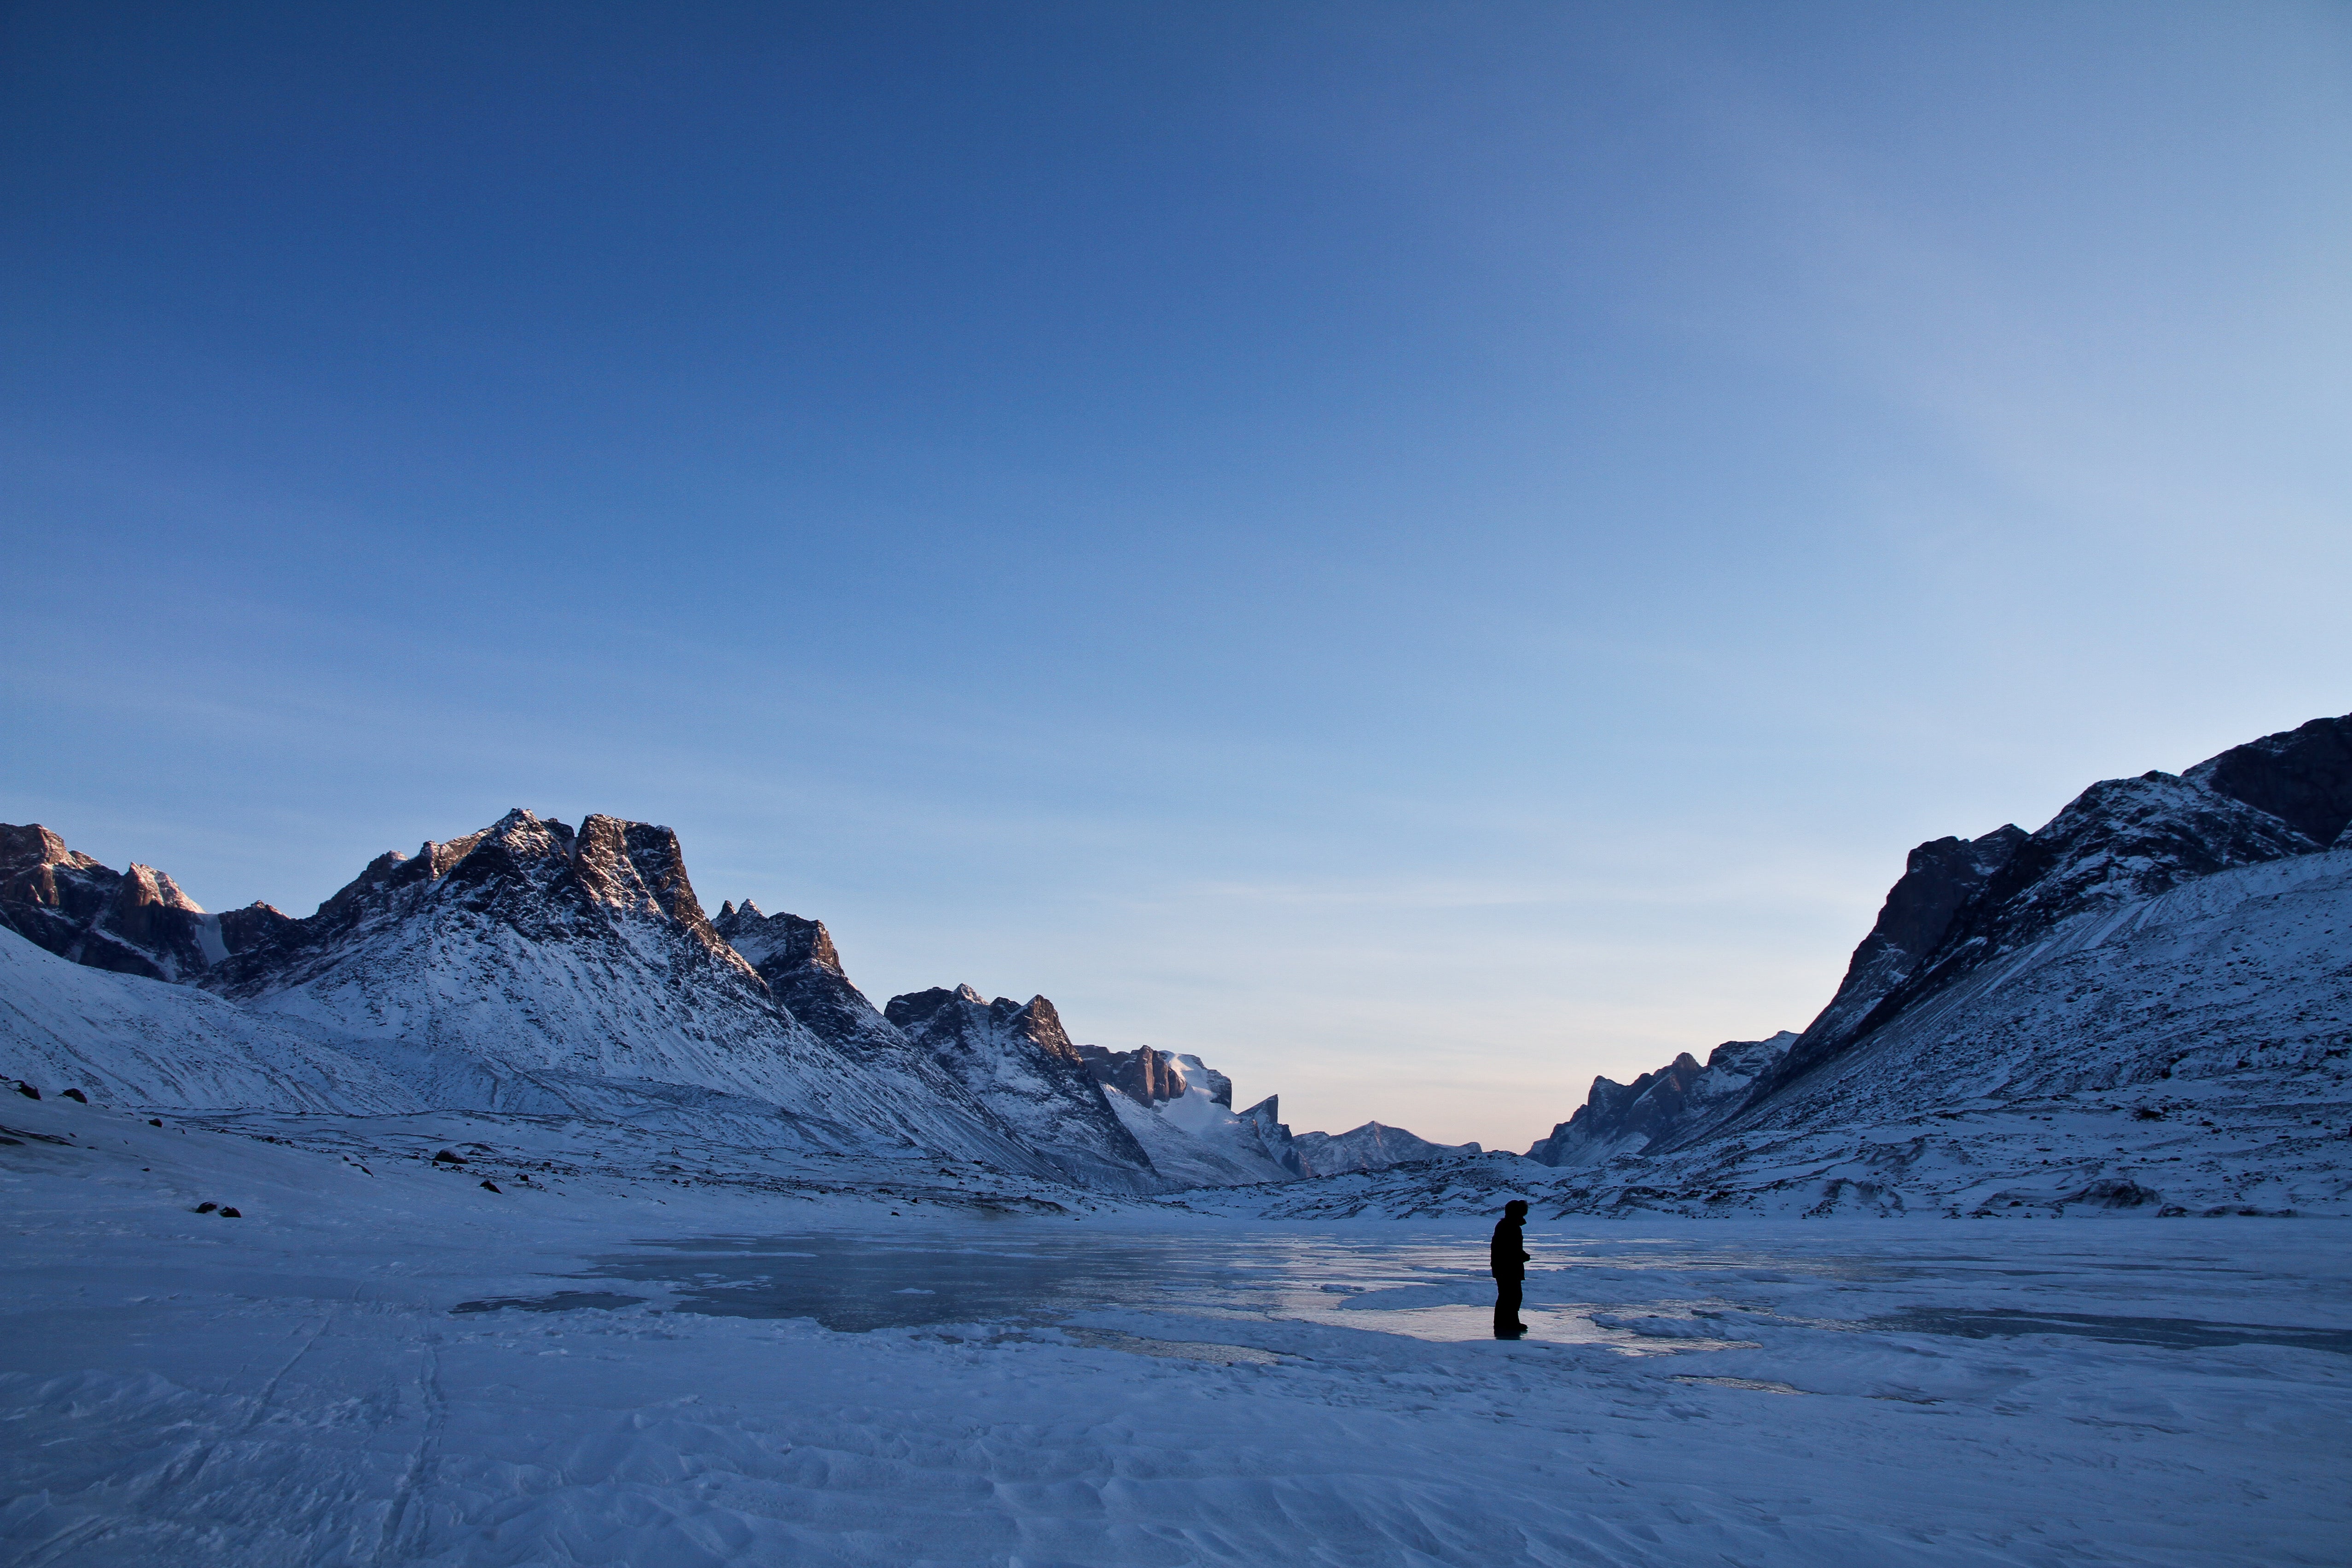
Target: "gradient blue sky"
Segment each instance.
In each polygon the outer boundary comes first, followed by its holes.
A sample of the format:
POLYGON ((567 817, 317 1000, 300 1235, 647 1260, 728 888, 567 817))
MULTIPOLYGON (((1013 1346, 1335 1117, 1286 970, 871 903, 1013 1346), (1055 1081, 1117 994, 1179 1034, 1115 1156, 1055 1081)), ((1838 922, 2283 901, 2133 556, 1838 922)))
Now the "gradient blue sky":
POLYGON ((2352 11, 2339 5, 123 5, 30 3, 0 21, 0 539, 8 565, 0 818, 45 822, 105 861, 158 864, 210 908, 261 898, 304 913, 379 851, 478 828, 511 805, 665 821, 682 832, 699 892, 824 918, 875 996, 940 983, 1055 998, 1078 1038, 1201 1051, 1302 1129, 1381 1121, 1522 1148, 1611 1076, 1809 1019, 1916 841, 2044 820, 2079 788, 2352 707, 2352 11))

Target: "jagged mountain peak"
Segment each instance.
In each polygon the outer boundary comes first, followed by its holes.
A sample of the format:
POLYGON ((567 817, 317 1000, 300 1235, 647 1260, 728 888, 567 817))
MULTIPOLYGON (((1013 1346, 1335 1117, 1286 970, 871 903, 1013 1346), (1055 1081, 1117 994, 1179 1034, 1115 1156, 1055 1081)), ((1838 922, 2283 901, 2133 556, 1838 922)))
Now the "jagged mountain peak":
POLYGON ((1528 1151, 1528 1158, 1553 1166, 1596 1164, 1622 1153, 1639 1153, 1674 1140, 1735 1108, 1759 1075, 1787 1052, 1799 1037, 1793 1031, 1782 1031, 1763 1040, 1726 1042, 1715 1048, 1703 1067, 1688 1051, 1680 1053, 1668 1064, 1622 1085, 1603 1076, 1595 1077, 1584 1105, 1528 1151))
POLYGON ((784 912, 767 917, 748 899, 740 904, 725 904, 714 928, 760 974, 773 994, 803 1024, 832 1044, 862 1055, 906 1050, 907 1039, 848 979, 833 940, 822 922, 784 912))
POLYGON ((0 878, 12 882, 19 877, 36 875, 44 868, 82 871, 102 868, 95 858, 70 848, 60 837, 40 824, 0 825, 0 878))
POLYGON ((117 896, 126 906, 154 907, 197 914, 205 912, 194 900, 186 895, 168 874, 141 863, 131 862, 126 869, 117 896))
POLYGON ((2352 828, 2352 715, 2312 720, 2294 730, 2278 732, 2228 750, 2187 770, 2182 776, 2282 820, 2320 846, 2337 845, 2352 828))
POLYGON ((1024 1005, 1003 996, 988 1002, 968 984, 950 991, 940 986, 890 998, 885 1018, 1020 1131, 1025 1140, 1065 1163, 1066 1168, 1094 1179, 1153 1171, 1150 1157, 1113 1108, 1047 998, 1038 994, 1024 1005))
POLYGON ((218 916, 208 914, 163 871, 135 861, 121 874, 67 846, 57 834, 37 825, 0 825, 0 923, 49 952, 87 966, 166 982, 190 980, 225 959, 270 940, 289 917, 261 901, 218 916))
POLYGON ((247 954, 225 976, 221 987, 233 990, 270 984, 275 973, 303 952, 331 949, 360 929, 420 919, 430 907, 467 911, 543 938, 569 931, 641 924, 683 940, 702 959, 764 990, 757 973, 715 929, 693 891, 677 836, 668 827, 591 813, 576 830, 518 806, 485 828, 452 840, 425 842, 414 858, 386 851, 305 920, 290 923, 277 943, 278 952, 247 954))
POLYGON ((1015 1005, 1002 996, 990 1005, 992 1012, 1007 1019, 1010 1024, 1041 1049, 1083 1070, 1083 1058, 1068 1035, 1052 1001, 1038 994, 1024 1004, 1015 1005))
POLYGON ((833 940, 823 922, 785 912, 767 917, 751 900, 740 904, 725 903, 713 927, 755 966, 765 972, 771 963, 789 966, 809 963, 841 974, 843 966, 833 940))

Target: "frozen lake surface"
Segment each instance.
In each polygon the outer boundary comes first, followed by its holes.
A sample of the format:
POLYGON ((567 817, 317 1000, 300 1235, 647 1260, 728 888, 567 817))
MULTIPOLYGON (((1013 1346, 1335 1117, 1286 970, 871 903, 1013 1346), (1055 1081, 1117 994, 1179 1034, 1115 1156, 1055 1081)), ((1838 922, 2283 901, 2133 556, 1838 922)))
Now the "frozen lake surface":
POLYGON ((492 1193, 417 1160, 363 1169, 257 1140, 182 1134, 123 1119, 74 1150, 20 1144, 0 1160, 0 1560, 60 1568, 219 1563, 251 1568, 337 1565, 926 1568, 1427 1568, 1433 1564, 1814 1567, 2345 1564, 2352 1529, 2352 1223, 2324 1218, 1585 1222, 1531 1227, 1527 1342, 1491 1340, 1483 1223, 1289 1225, 1103 1205, 1084 1214, 898 1213, 868 1197, 782 1198, 640 1182, 492 1193), (193 1215, 196 1200, 227 1198, 244 1217, 193 1215))
MULTIPOLYGON (((561 1289, 461 1302, 454 1311, 656 1309, 752 1319, 806 1318, 838 1332, 993 1322, 1041 1325, 1120 1310, 1316 1322, 1436 1341, 1488 1339, 1491 1285, 1480 1268, 1478 1237, 1387 1226, 1315 1231, 1294 1226, 1073 1234, 1045 1223, 1001 1222, 941 1229, 681 1238, 602 1256, 561 1289)), ((2138 1304, 2160 1297, 2278 1309, 2283 1282, 2262 1266, 2217 1261, 2204 1245, 2185 1245, 2171 1258, 2109 1256, 2114 1235, 2091 1232, 2021 1262, 2014 1227, 1978 1237, 1974 1249, 1886 1226, 1825 1248, 1758 1237, 1746 1226, 1695 1227, 1692 1237, 1564 1239, 1539 1237, 1523 1316, 1533 1342, 1606 1343, 1634 1353, 1657 1350, 1660 1335, 1596 1323, 1643 1308, 1701 1326, 1714 1314, 1767 1312, 1780 1289, 1810 1281, 1857 1297, 1866 1292, 2006 1302, 2034 1299, 2138 1304), (1649 1272, 1675 1291, 1643 1302, 1624 1300, 1623 1281, 1649 1272), (1580 1300, 1582 1280, 1609 1285, 1607 1303, 1580 1300), (1695 1281, 1722 1288, 1697 1299, 1683 1293, 1695 1281)), ((1972 1338, 2050 1334, 2188 1350, 2265 1343, 2352 1356, 2352 1329, 2302 1323, 1937 1303, 1808 1324, 1813 1328, 1972 1338)), ((1675 1349, 1696 1349, 1693 1337, 1674 1335, 1675 1349)))

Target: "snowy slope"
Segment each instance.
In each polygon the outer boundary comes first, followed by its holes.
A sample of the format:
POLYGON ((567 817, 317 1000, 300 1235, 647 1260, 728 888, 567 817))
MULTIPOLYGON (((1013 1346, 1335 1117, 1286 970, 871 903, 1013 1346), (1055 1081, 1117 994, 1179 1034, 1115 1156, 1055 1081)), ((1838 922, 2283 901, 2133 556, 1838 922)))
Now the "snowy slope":
POLYGON ((1129 1191, 1162 1190, 1171 1183, 1154 1170, 1150 1155, 1120 1119, 1067 1036, 1051 1002, 1040 995, 1024 1005, 1002 996, 989 1002, 967 984, 951 992, 940 987, 892 998, 885 1011, 887 1021, 935 1060, 961 1087, 1010 1125, 1028 1145, 1048 1156, 1069 1179, 1129 1191))
POLYGON ((1776 1568, 2257 1568, 2339 1562, 2352 1516, 2342 1478, 2352 1324, 2342 1224, 1973 1227, 1900 1223, 1536 1225, 1523 1342, 1485 1338, 1484 1218, 1433 1226, 1245 1225, 1143 1204, 936 1213, 880 1194, 624 1181, 572 1170, 572 1134, 450 1168, 428 1159, 461 1126, 418 1124, 415 1157, 369 1161, 174 1121, 164 1126, 54 1099, 0 1110, 0 1560, 56 1568, 353 1568, 394 1564, 1002 1568, 1012 1563, 1446 1568, 1503 1563, 1776 1568), (952 1301, 963 1277, 1007 1266, 1050 1294, 919 1312, 860 1333, 759 1300, 799 1268, 853 1261, 860 1305, 952 1301))
POLYGON ((252 1107, 324 1111, 400 1111, 424 1109, 422 1092, 359 1040, 339 1039, 297 1022, 259 1016, 203 992, 69 962, 37 947, 12 931, 0 933, 0 1076, 42 1086, 51 1094, 77 1087, 101 1102, 155 1108, 224 1109, 252 1107))
POLYGON ((910 1043, 847 977, 833 941, 822 922, 785 913, 767 917, 749 899, 740 905, 725 904, 712 927, 766 982, 772 994, 803 1024, 832 1045, 859 1056, 878 1056, 901 1060, 910 1058, 910 1043))

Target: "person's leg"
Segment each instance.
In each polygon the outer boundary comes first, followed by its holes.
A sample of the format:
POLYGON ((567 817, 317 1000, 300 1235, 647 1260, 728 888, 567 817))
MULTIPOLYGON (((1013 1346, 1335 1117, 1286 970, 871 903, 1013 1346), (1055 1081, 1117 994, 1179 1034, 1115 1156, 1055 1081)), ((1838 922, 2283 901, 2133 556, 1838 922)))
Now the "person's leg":
POLYGON ((1496 1283, 1496 1297, 1494 1320, 1494 1332, 1496 1337, 1507 1338, 1515 1337, 1525 1330, 1518 1321, 1523 1289, 1520 1279, 1498 1279, 1496 1283))

